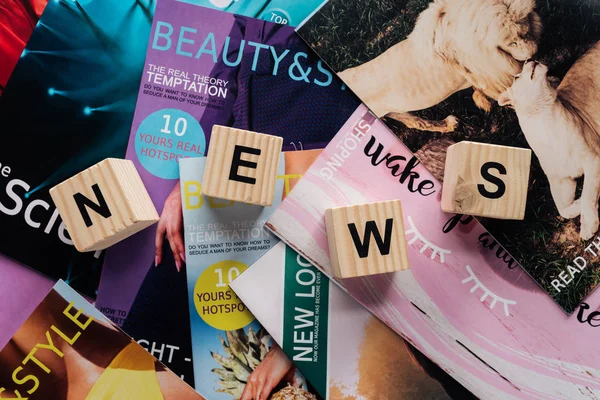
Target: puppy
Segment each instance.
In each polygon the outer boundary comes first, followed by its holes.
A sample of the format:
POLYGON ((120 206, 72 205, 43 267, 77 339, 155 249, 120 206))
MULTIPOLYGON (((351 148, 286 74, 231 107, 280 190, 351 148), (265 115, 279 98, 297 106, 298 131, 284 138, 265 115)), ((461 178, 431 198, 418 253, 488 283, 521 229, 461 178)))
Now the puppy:
POLYGON ((522 71, 515 79, 511 87, 501 94, 498 100, 500 105, 511 105, 516 111, 520 125, 530 146, 540 161, 541 166, 549 181, 553 199, 561 216, 568 219, 581 215, 580 237, 584 240, 592 238, 599 228, 598 203, 600 191, 600 67, 600 41, 573 65, 556 90, 547 77, 548 67, 536 62, 527 62, 522 71), (584 181, 581 197, 575 201, 576 184, 575 178, 584 175, 584 181))

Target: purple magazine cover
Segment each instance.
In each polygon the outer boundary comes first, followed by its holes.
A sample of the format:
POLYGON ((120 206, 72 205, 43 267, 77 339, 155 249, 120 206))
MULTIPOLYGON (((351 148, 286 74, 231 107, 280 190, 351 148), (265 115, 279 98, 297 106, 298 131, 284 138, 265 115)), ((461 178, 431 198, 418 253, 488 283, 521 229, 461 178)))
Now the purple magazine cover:
POLYGON ((54 281, 0 254, 0 303, 3 307, 0 307, 0 348, 4 347, 18 329, 25 321, 33 311, 45 297, 54 284, 54 281))
POLYGON ((111 248, 107 253, 97 299, 97 307, 160 360, 192 385, 193 372, 183 240, 183 226, 178 178, 178 158, 205 155, 213 124, 225 125, 284 137, 284 150, 321 148, 332 138, 360 103, 323 64, 290 27, 183 3, 158 2, 126 158, 134 161, 161 217, 158 224, 111 248))

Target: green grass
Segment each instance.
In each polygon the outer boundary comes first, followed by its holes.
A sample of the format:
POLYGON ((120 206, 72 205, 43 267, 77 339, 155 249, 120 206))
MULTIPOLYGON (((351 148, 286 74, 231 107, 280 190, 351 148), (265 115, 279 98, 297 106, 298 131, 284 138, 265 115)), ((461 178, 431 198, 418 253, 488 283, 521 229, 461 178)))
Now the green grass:
MULTIPOLYGON (((335 71, 341 71, 372 59, 405 37, 411 32, 418 14, 428 6, 428 0, 365 0, 360 2, 333 0, 301 29, 301 33, 335 71)), ((559 217, 551 196, 547 180, 534 156, 532 166, 525 221, 483 220, 484 225, 547 291, 555 293, 550 282, 575 257, 583 254, 584 245, 578 241, 579 219, 575 219, 575 235, 564 235, 566 222, 559 217)), ((527 143, 522 133, 515 114, 512 110, 496 106, 488 115, 475 107, 471 98, 472 89, 457 93, 437 106, 415 113, 425 118, 438 120, 452 114, 460 119, 460 126, 452 134, 437 134, 413 130, 393 121, 385 121, 412 151, 416 151, 431 140, 448 137, 455 141, 469 140, 527 148, 527 143)), ((545 30, 536 59, 550 66, 550 74, 562 78, 576 59, 600 39, 600 2, 592 0, 538 0, 537 9, 542 18, 545 30)), ((554 295, 554 299, 568 312, 572 312, 582 298, 600 282, 600 262, 589 266, 567 290, 554 295)), ((390 65, 389 68, 401 68, 401 65, 390 65)))

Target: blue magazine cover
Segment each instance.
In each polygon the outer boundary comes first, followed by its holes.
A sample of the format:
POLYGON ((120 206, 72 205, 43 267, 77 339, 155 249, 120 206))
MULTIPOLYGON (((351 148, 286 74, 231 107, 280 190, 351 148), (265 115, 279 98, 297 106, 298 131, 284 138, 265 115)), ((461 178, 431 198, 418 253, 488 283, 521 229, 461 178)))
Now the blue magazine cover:
POLYGON ((305 0, 301 1, 295 0, 180 0, 188 3, 207 7, 229 12, 266 20, 270 22, 298 27, 329 0, 305 0))
POLYGON ((271 394, 283 390, 305 393, 317 392, 308 386, 305 379, 282 350, 274 344, 271 337, 228 285, 280 241, 264 227, 264 223, 279 205, 290 186, 291 180, 299 179, 314 159, 320 154, 320 150, 286 152, 280 155, 276 177, 274 201, 271 206, 264 207, 209 197, 202 194, 202 182, 206 157, 183 159, 180 163, 188 294, 192 339, 195 386, 197 390, 216 400, 247 398, 266 398, 271 394))

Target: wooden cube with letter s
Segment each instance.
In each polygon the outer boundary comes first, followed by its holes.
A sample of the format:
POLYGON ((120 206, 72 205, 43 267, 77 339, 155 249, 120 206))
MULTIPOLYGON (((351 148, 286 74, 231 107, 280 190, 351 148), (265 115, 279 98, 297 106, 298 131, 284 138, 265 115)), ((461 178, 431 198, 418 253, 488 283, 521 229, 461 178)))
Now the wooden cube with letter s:
POLYGON ((106 159, 52 188, 50 194, 67 228, 76 249, 81 252, 102 250, 157 222, 159 218, 158 214, 132 161, 117 159, 106 159))
POLYGON ((443 212, 449 212, 501 219, 524 220, 531 160, 531 150, 520 148, 463 141, 449 147, 447 152, 442 193, 442 208, 443 212))
POLYGON ((238 129, 215 125, 212 131, 203 178, 203 194, 207 196, 262 206, 269 206, 273 203, 277 170, 283 142, 281 137, 238 129))
POLYGON ((339 278, 349 278, 405 270, 409 268, 407 248, 401 205, 400 200, 392 200, 373 203, 328 209, 325 213, 325 217, 330 257, 334 275, 339 278))

